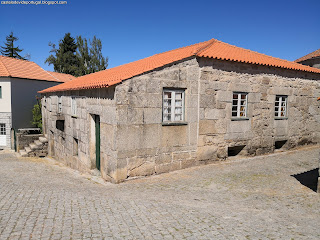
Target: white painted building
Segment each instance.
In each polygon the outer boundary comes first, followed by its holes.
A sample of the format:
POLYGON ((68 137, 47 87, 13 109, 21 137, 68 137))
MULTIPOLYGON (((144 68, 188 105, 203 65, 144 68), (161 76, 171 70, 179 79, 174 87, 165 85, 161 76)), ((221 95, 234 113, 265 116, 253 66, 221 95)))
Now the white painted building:
POLYGON ((32 119, 32 109, 36 102, 37 92, 47 88, 70 80, 74 78, 72 75, 56 73, 46 71, 34 62, 2 56, 0 56, 0 148, 10 147, 11 139, 11 129, 25 128, 32 127, 31 121, 32 119))

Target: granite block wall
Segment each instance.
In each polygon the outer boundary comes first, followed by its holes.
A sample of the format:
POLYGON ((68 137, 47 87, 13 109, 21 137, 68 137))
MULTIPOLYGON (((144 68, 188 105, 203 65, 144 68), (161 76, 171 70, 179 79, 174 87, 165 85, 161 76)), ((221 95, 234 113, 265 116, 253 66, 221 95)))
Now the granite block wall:
POLYGON ((110 88, 97 89, 48 94, 42 99, 43 105, 44 128, 49 137, 49 153, 69 166, 88 172, 95 168, 95 141, 93 135, 93 115, 99 115, 101 123, 101 174, 107 181, 120 182, 128 178, 162 173, 217 161, 222 161, 229 157, 237 150, 239 155, 260 155, 274 152, 280 145, 283 150, 306 144, 315 144, 319 142, 320 134, 320 113, 319 104, 316 100, 320 95, 319 74, 309 73, 257 65, 194 57, 180 61, 130 79, 110 88), (165 88, 185 90, 185 121, 179 124, 163 124, 162 119, 162 95, 165 88), (247 118, 239 120, 231 117, 233 91, 248 93, 247 118), (286 95, 288 99, 287 118, 277 119, 274 116, 275 95, 286 95), (71 116, 71 96, 77 96, 78 116, 71 116), (62 95, 63 114, 57 114, 58 96, 62 95), (74 139, 77 139, 79 150, 77 156, 73 156, 74 139), (59 130, 56 125, 57 120, 64 121, 64 131, 59 130))

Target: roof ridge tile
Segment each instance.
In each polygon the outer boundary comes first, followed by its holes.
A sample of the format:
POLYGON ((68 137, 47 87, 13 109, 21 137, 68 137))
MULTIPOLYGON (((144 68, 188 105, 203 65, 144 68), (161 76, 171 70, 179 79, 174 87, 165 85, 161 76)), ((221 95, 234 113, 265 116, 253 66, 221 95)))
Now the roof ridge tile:
POLYGON ((57 80, 59 81, 61 80, 55 77, 50 73, 48 73, 50 72, 43 69, 44 71, 57 80))
POLYGON ((198 50, 195 52, 195 54, 196 56, 201 53, 201 52, 205 50, 211 46, 213 46, 211 45, 217 41, 219 41, 213 38, 209 40, 207 45, 206 45, 202 47, 198 50))

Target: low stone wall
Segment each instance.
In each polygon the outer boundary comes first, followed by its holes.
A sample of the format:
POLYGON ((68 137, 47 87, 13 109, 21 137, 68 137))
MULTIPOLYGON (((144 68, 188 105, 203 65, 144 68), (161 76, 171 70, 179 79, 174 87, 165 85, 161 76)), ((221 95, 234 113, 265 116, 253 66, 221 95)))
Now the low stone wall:
POLYGON ((23 149, 30 144, 34 142, 34 141, 39 139, 39 137, 43 137, 45 135, 41 134, 29 134, 30 131, 28 130, 19 129, 16 133, 16 147, 17 147, 16 151, 18 152, 23 149))

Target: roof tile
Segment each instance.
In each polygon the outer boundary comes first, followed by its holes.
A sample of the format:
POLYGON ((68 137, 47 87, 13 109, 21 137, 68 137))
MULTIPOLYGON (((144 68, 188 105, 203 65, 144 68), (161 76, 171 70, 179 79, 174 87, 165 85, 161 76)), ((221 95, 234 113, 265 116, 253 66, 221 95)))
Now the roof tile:
POLYGON ((0 77, 9 77, 20 78, 40 80, 59 82, 65 82, 68 78, 73 79, 74 77, 70 75, 66 74, 58 74, 50 72, 48 72, 43 69, 38 65, 35 63, 30 61, 13 58, 4 56, 0 56, 0 77), (66 75, 68 76, 63 76, 66 75))
POLYGON ((320 57, 320 49, 317 50, 302 57, 294 61, 295 62, 299 63, 300 62, 313 58, 320 57))
POLYGON ((276 67, 316 73, 320 73, 320 69, 313 68, 296 63, 269 56, 249 50, 238 47, 213 39, 204 42, 181 48, 158 54, 133 62, 109 69, 79 77, 71 81, 41 91, 42 93, 49 92, 98 88, 110 86, 118 83, 122 81, 169 64, 194 56, 203 57, 254 64, 271 66, 276 67))

